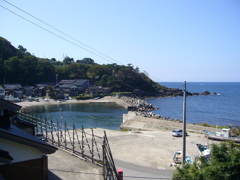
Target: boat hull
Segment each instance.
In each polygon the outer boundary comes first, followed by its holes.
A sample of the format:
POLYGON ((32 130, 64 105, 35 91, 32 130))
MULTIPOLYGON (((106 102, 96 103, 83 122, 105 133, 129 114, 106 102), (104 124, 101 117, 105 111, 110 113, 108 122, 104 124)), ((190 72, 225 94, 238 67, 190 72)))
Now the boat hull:
POLYGON ((228 138, 226 137, 214 136, 210 135, 206 135, 205 137, 211 140, 220 141, 232 141, 236 143, 240 143, 240 139, 239 138, 235 138, 229 137, 228 138))

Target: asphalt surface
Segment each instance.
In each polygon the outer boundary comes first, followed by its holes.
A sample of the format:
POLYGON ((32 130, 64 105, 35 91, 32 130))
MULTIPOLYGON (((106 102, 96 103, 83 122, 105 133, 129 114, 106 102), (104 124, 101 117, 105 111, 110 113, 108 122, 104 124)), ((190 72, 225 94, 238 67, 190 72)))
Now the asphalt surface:
MULTIPOLYGON (((67 179, 76 180, 103 180, 102 171, 102 167, 93 164, 80 159, 60 149, 55 152, 55 153, 48 156, 49 180, 69 180, 67 179)), ((123 172, 123 176, 124 180, 129 180, 136 179, 140 180, 155 179, 171 179, 174 170, 160 169, 146 167, 138 165, 124 161, 115 159, 114 161, 115 163, 116 169, 122 168, 123 172)))
POLYGON ((139 180, 156 179, 172 179, 172 177, 174 170, 160 169, 153 168, 147 167, 142 166, 131 163, 125 161, 117 160, 115 158, 114 162, 117 169, 121 168, 123 171, 123 179, 126 180, 131 180, 135 179, 139 180))
POLYGON ((62 150, 57 150, 55 153, 48 156, 49 180, 77 180, 81 179, 82 180, 103 180, 102 171, 102 167, 100 167, 96 165, 89 162, 87 162, 76 157, 62 150))

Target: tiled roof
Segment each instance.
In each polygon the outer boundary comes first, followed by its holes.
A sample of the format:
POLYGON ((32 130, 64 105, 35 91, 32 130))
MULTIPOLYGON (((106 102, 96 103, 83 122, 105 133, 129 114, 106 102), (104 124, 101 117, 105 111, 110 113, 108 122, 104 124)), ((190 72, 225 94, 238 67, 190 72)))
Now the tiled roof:
POLYGON ((13 125, 11 125, 10 128, 0 128, 0 137, 4 138, 21 143, 27 144, 27 145, 35 147, 44 151, 46 152, 44 153, 54 153, 57 149, 57 148, 43 141, 28 133, 20 129, 13 125))
POLYGON ((26 90, 33 90, 34 88, 34 86, 24 86, 23 88, 26 90))
POLYGON ((15 89, 21 88, 23 87, 19 84, 4 84, 5 89, 14 89, 17 88, 15 89))
POLYGON ((86 81, 87 83, 87 80, 83 80, 80 79, 76 80, 74 84, 78 86, 80 86, 84 84, 86 81))
POLYGON ((69 84, 73 85, 80 86, 87 82, 89 80, 80 79, 76 79, 74 80, 62 80, 58 83, 61 85, 66 85, 68 84, 71 85, 69 84))
POLYGON ((73 85, 71 84, 63 84, 58 87, 62 88, 69 88, 73 85))
POLYGON ((0 106, 11 111, 16 112, 20 110, 21 108, 22 107, 18 105, 2 99, 0 99, 0 106))
POLYGON ((36 84, 37 87, 44 87, 42 88, 49 86, 46 84, 36 84))
POLYGON ((76 81, 74 80, 62 80, 58 83, 61 84, 72 84, 76 81))

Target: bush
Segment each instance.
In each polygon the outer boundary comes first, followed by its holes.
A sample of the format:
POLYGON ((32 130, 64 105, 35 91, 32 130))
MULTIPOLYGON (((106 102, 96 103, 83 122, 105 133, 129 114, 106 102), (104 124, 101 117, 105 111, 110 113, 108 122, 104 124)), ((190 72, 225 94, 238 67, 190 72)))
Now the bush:
POLYGON ((85 100, 94 98, 94 97, 90 95, 85 95, 81 94, 78 96, 76 96, 76 99, 79 100, 85 100))
POLYGON ((205 180, 240 180, 240 145, 230 141, 231 142, 227 142, 219 144, 212 144, 211 149, 210 159, 211 160, 207 161, 202 158, 200 158, 200 162, 195 161, 193 165, 188 164, 184 164, 182 167, 178 167, 176 172, 173 175, 173 180, 186 180, 190 179, 205 180))

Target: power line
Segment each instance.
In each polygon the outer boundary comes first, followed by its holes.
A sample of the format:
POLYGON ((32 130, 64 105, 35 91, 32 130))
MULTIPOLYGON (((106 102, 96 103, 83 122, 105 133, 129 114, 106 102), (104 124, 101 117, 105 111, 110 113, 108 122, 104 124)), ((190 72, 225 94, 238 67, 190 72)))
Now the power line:
POLYGON ((67 42, 80 48, 93 54, 103 59, 112 63, 114 62, 96 53, 81 46, 61 36, 43 27, 28 19, 24 17, 9 9, 1 5, 0 6, 3 8, 17 16, 34 25, 46 31, 51 34, 56 36, 61 39, 67 42))
POLYGON ((75 38, 67 34, 51 25, 42 20, 31 14, 27 12, 13 4, 5 0, 2 0, 5 2, 19 10, 30 16, 46 25, 50 27, 64 35, 72 39, 73 40, 74 40, 88 48, 98 53, 103 56, 107 57, 107 58, 112 60, 118 63, 122 64, 124 64, 104 54, 89 46, 75 38))
MULTIPOLYGON (((51 25, 42 20, 35 16, 29 13, 13 4, 5 0, 2 0, 5 2, 15 8, 21 11, 31 17, 52 28, 53 29, 58 32, 79 43, 82 45, 84 45, 86 48, 83 47, 78 44, 71 41, 49 30, 43 27, 28 19, 7 8, 1 5, 0 6, 5 9, 17 16, 18 16, 32 24, 42 29, 55 36, 56 36, 61 39, 84 50, 89 52, 107 61, 112 63, 116 62, 123 65, 125 63, 122 63, 104 54, 89 46, 73 37, 67 34, 51 25)), ((149 77, 159 80, 163 80, 152 76, 149 77)))

